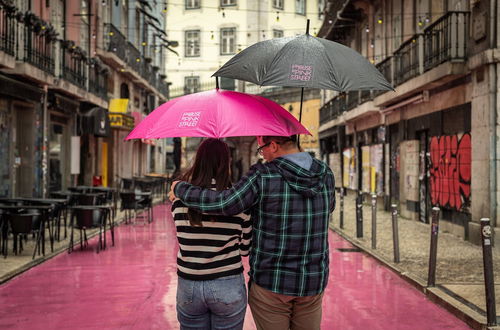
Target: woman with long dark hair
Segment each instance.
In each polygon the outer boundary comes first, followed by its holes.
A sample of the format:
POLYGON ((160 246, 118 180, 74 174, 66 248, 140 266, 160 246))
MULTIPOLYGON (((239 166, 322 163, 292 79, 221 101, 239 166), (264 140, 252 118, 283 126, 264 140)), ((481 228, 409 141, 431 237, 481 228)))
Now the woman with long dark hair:
MULTIPOLYGON (((242 329, 247 303, 247 297, 241 256, 247 256, 251 239, 251 223, 248 215, 242 214, 235 216, 218 216, 203 214, 187 208, 178 200, 173 200, 172 211, 176 227, 179 246, 177 261, 178 284, 177 291, 177 315, 182 329, 242 329)), ((200 143, 193 165, 181 179, 197 186, 219 190, 230 188, 230 155, 228 145, 219 139, 209 138, 200 143)))

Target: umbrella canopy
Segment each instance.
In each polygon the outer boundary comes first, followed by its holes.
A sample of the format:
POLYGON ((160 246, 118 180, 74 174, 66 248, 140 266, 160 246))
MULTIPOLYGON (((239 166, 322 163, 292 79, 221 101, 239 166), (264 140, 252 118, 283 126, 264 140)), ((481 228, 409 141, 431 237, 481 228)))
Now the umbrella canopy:
POLYGON ((268 40, 257 43, 247 48, 233 57, 218 70, 213 76, 230 78, 247 81, 263 86, 306 87, 310 88, 329 89, 343 92, 357 90, 393 90, 392 86, 378 70, 360 54, 354 50, 339 43, 305 34, 295 37, 287 37, 268 40))
POLYGON ((171 137, 212 137, 217 138, 239 136, 288 136, 296 134, 307 134, 311 135, 309 131, 297 121, 297 119, 278 104, 270 100, 260 96, 216 89, 209 91, 186 95, 172 100, 161 105, 136 126, 126 139, 143 138, 149 139, 171 137))

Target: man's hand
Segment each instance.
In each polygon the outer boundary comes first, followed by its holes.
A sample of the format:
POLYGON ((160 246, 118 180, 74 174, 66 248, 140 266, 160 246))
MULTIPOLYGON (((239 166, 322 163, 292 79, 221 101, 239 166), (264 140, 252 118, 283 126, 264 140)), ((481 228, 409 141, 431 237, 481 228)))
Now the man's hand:
POLYGON ((172 182, 170 190, 168 194, 169 200, 172 202, 177 198, 174 192, 175 187, 178 182, 181 182, 178 180, 172 182))

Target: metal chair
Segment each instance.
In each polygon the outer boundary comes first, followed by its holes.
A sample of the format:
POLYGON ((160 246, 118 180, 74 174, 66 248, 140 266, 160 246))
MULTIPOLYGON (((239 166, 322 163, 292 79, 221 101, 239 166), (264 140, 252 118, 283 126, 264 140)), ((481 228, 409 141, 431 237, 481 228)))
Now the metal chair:
MULTIPOLYGON (((106 209, 96 208, 81 206, 76 206, 72 208, 71 221, 71 227, 70 240, 68 248, 68 253, 71 253, 73 251, 74 241, 74 228, 79 229, 80 233, 80 246, 82 251, 83 248, 88 246, 88 240, 86 230, 93 228, 99 228, 99 239, 97 249, 97 254, 103 247, 103 241, 102 239, 103 227, 105 224, 107 214, 106 209), (95 211, 99 211, 99 216, 97 219, 93 216, 95 211)), ((113 245, 114 243, 114 239, 113 234, 113 245)))
MULTIPOLYGON (((4 215, 7 221, 10 226, 11 233, 13 234, 13 250, 16 255, 23 251, 23 239, 19 236, 26 236, 34 232, 37 228, 36 223, 34 223, 35 214, 15 214, 9 213, 4 215), (19 249, 17 248, 19 244, 19 249)), ((37 237, 36 241, 38 245, 38 236, 37 237)), ((37 235, 41 235, 38 231, 37 235)))

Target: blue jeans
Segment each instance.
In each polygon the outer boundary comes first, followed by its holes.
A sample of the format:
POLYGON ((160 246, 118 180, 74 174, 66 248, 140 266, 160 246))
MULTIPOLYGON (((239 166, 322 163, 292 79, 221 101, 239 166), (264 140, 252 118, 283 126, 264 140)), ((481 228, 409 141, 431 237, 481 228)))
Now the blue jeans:
POLYGON ((242 329, 247 305, 247 295, 243 273, 224 277, 212 280, 200 281, 195 281, 178 278, 177 297, 177 316, 182 329, 242 329))

